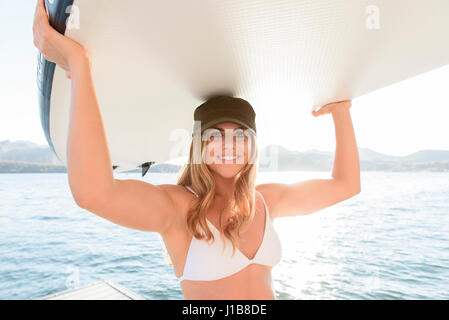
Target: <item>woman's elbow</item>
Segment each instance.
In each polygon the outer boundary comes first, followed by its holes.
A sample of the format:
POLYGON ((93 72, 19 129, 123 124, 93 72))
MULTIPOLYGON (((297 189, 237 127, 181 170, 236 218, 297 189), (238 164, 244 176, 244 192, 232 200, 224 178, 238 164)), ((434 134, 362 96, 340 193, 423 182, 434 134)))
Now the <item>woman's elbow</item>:
POLYGON ((80 193, 76 193, 72 192, 72 195, 75 202, 80 208, 88 210, 94 206, 98 206, 98 203, 102 202, 104 197, 95 196, 94 194, 87 192, 80 193))

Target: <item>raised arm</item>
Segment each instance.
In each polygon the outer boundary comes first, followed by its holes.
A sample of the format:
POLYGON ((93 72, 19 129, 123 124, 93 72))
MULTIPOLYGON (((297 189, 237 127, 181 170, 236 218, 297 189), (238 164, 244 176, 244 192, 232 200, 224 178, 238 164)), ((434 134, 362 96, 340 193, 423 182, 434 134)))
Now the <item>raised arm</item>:
POLYGON ((89 54, 82 45, 59 33, 49 25, 48 19, 43 0, 38 0, 33 28, 34 38, 34 43, 48 61, 54 62, 66 71, 67 76, 71 79, 71 96, 70 115, 67 146, 67 164, 69 185, 74 199, 79 206, 115 223, 131 228, 162 233, 168 230, 177 216, 178 208, 173 196, 176 191, 176 186, 168 185, 157 186, 138 180, 120 180, 114 179, 105 131, 98 102, 95 91, 89 54))
POLYGON ((257 189, 264 194, 270 207, 273 218, 279 217, 303 215, 309 214, 323 209, 349 198, 359 193, 361 189, 360 176, 360 169, 358 153, 353 126, 349 110, 351 105, 351 101, 341 101, 343 102, 332 103, 323 107, 318 111, 313 112, 314 117, 331 112, 334 121, 336 138, 336 149, 334 161, 334 166, 331 179, 313 179, 291 184, 270 183, 258 185, 257 189))

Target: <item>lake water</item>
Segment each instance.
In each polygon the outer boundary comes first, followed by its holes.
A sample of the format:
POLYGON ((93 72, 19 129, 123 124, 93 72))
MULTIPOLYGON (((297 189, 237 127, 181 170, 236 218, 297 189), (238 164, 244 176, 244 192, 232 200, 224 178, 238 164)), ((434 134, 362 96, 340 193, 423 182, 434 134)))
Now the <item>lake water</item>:
MULTIPOLYGON (((417 172, 361 172, 362 192, 352 198, 310 215, 277 219, 273 224, 282 242, 282 260, 272 271, 277 299, 449 299, 449 173, 417 172)), ((117 225, 78 207, 72 198, 66 174, 0 174, 0 299, 33 299, 103 279, 107 279, 122 285, 147 299, 183 299, 182 292, 171 266, 167 265, 158 234, 129 229, 117 225)), ((271 173, 263 172, 258 174, 256 184, 271 182, 289 183, 318 178, 330 178, 329 172, 293 172, 271 173)), ((176 183, 177 174, 149 173, 143 179, 153 184, 176 183)), ((140 175, 115 173, 117 179, 141 179, 140 175)))

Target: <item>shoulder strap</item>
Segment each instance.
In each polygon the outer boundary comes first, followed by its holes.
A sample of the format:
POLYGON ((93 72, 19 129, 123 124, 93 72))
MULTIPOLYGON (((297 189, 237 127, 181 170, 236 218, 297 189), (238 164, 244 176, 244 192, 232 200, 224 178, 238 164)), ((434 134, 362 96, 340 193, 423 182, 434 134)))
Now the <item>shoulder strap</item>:
POLYGON ((256 190, 260 195, 263 201, 265 207, 265 211, 268 216, 268 208, 266 204, 265 200, 262 194, 261 192, 260 194, 260 192, 256 190))
POLYGON ((188 186, 186 186, 187 189, 193 193, 198 197, 198 196, 195 191, 188 186))

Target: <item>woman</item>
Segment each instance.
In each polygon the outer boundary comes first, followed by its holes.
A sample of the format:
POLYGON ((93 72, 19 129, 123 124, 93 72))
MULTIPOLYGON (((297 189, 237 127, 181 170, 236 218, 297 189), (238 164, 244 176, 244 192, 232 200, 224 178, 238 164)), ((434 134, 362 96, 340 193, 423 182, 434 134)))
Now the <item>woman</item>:
POLYGON ((309 214, 350 198, 360 192, 360 175, 358 153, 350 113, 351 101, 331 103, 311 113, 315 116, 331 113, 334 121, 337 142, 332 179, 316 179, 292 184, 270 183, 255 186, 257 149, 254 139, 256 131, 254 111, 249 103, 242 99, 223 96, 213 97, 195 110, 194 119, 201 123, 194 133, 190 150, 189 163, 184 166, 177 184, 154 185, 138 180, 114 180, 104 128, 95 92, 89 54, 80 44, 56 32, 49 24, 43 0, 38 0, 33 27, 34 43, 48 61, 54 62, 64 69, 71 82, 71 103, 69 133, 67 143, 67 161, 69 185, 75 201, 80 207, 122 226, 141 230, 157 232, 163 239, 186 299, 275 299, 271 274, 271 268, 279 262, 281 249, 278 237, 271 223, 276 218, 309 214))

